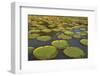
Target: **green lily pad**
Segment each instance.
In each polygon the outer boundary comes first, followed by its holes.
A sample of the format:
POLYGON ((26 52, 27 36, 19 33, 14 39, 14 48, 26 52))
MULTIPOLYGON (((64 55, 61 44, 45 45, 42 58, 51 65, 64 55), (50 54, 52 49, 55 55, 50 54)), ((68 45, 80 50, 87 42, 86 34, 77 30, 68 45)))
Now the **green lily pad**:
POLYGON ((59 39, 72 39, 72 37, 64 34, 61 34, 57 36, 59 39))
POLYGON ((28 39, 32 39, 36 38, 40 36, 40 34, 28 34, 28 39))
POLYGON ((72 36, 74 33, 70 31, 65 31, 64 34, 72 36))
POLYGON ((43 41, 47 41, 51 40, 51 36, 40 36, 36 38, 38 39, 37 40, 43 41))
POLYGON ((83 50, 77 47, 66 47, 68 48, 64 49, 64 51, 63 51, 65 55, 73 58, 79 58, 84 57, 85 54, 83 50))
POLYGON ((67 48, 65 47, 69 46, 68 41, 64 40, 56 40, 51 43, 51 44, 56 47, 60 49, 67 48))
POLYGON ((40 30, 45 33, 49 33, 53 30, 49 29, 42 29, 44 30, 40 30))
POLYGON ((75 38, 79 38, 77 39, 81 38, 81 34, 79 33, 74 33, 73 37, 75 38))
POLYGON ((46 60, 49 59, 55 58, 58 52, 54 46, 42 46, 37 48, 33 51, 33 55, 38 59, 46 60))
POLYGON ((88 44, 88 40, 86 39, 81 39, 80 42, 81 44, 87 46, 88 44))
POLYGON ((47 29, 47 27, 43 25, 38 25, 37 28, 41 30, 46 29, 47 29))
POLYGON ((41 31, 39 30, 33 30, 35 29, 31 30, 27 33, 31 33, 29 34, 33 33, 37 33, 41 31))
POLYGON ((84 32, 80 32, 81 36, 86 36, 88 34, 87 31, 82 31, 84 32))

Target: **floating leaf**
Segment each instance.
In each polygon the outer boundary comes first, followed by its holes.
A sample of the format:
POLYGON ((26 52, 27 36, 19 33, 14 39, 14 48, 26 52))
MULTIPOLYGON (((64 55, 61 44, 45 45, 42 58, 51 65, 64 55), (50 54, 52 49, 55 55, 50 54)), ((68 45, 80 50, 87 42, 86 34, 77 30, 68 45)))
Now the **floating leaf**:
POLYGON ((42 46, 37 48, 33 51, 33 55, 38 59, 42 59, 43 60, 55 58, 58 52, 57 51, 55 47, 53 46, 42 46))

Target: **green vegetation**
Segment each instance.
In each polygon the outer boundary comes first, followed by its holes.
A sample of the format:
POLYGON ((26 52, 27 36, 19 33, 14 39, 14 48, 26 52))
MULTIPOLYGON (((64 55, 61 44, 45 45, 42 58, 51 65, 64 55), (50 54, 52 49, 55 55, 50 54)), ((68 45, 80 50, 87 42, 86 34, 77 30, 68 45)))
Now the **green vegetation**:
POLYGON ((64 54, 66 55, 66 59, 71 58, 86 58, 88 54, 87 55, 88 51, 87 49, 88 47, 88 38, 87 40, 88 34, 88 17, 84 17, 70 16, 52 16, 48 15, 50 16, 44 15, 28 15, 28 48, 29 60, 36 59, 42 59, 42 60, 55 58, 56 59, 61 58, 59 59, 63 58, 64 54), (86 49, 82 48, 85 47, 86 47, 86 49), (79 47, 82 46, 84 47, 79 47), (61 53, 61 57, 60 55, 61 53), (31 46, 33 47, 30 47, 31 46))
POLYGON ((52 31, 53 30, 48 29, 44 29, 40 31, 43 31, 41 32, 48 33, 52 31))
POLYGON ((87 31, 82 31, 84 32, 80 32, 81 37, 82 36, 86 36, 87 35, 87 31))
POLYGON ((28 38, 31 39, 32 39, 36 38, 40 36, 40 34, 34 34, 36 33, 32 34, 28 34, 28 38))
POLYGON ((38 39, 37 40, 43 41, 47 41, 51 40, 51 36, 40 36, 36 38, 38 39))
POLYGON ((68 41, 64 40, 56 40, 51 43, 51 44, 56 47, 60 49, 62 49, 68 46, 69 46, 68 41))
POLYGON ((88 40, 86 39, 81 39, 80 42, 81 44, 87 46, 88 44, 88 40))
POLYGON ((67 56, 74 58, 79 58, 84 57, 85 54, 82 49, 81 49, 77 47, 66 47, 68 48, 64 49, 64 54, 67 56))
POLYGON ((29 31, 29 34, 33 33, 37 33, 41 31, 39 30, 37 30, 33 29, 29 31))
POLYGON ((74 33, 70 31, 67 31, 63 32, 67 35, 68 35, 72 36, 74 33))
POLYGON ((72 37, 64 34, 61 34, 57 36, 59 37, 57 38, 62 39, 72 39, 72 37))
POLYGON ((86 28, 80 28, 81 31, 86 31, 86 28))
POLYGON ((77 39, 81 38, 81 34, 79 33, 74 33, 73 37, 75 38, 79 38, 77 39))
POLYGON ((43 60, 55 58, 58 52, 57 51, 55 47, 53 46, 42 46, 37 48, 33 51, 33 55, 38 59, 42 59, 43 60))

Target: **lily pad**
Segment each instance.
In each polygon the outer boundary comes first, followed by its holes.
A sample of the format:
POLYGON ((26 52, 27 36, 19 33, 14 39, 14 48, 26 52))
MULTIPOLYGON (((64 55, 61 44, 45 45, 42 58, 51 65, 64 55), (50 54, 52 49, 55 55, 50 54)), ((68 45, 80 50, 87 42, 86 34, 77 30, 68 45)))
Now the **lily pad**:
POLYGON ((74 33, 73 37, 75 38, 79 38, 77 39, 81 38, 81 34, 79 33, 74 33))
POLYGON ((87 46, 88 44, 88 40, 86 39, 81 39, 80 42, 81 44, 87 46))
POLYGON ((79 33, 83 36, 86 36, 88 34, 87 31, 83 31, 85 32, 81 32, 79 33))
POLYGON ((79 58, 84 57, 85 54, 83 50, 77 47, 66 47, 68 48, 64 49, 64 51, 63 51, 65 55, 73 58, 79 58))
POLYGON ((72 37, 64 34, 61 34, 57 36, 59 39, 72 39, 72 37))
POLYGON ((58 52, 54 46, 42 46, 37 48, 33 51, 33 55, 38 59, 46 60, 49 59, 55 58, 58 52))
POLYGON ((40 31, 43 31, 41 32, 48 33, 52 31, 53 30, 49 29, 44 29, 40 31))
POLYGON ((69 46, 68 41, 64 40, 56 40, 51 43, 51 44, 56 47, 60 49, 67 48, 65 47, 69 46))
POLYGON ((40 32, 40 30, 31 30, 27 33, 36 33, 40 32))
POLYGON ((28 34, 28 39, 32 39, 36 38, 40 36, 40 34, 28 34))
POLYGON ((38 39, 37 40, 43 41, 47 41, 51 40, 51 36, 40 36, 36 38, 38 39))
POLYGON ((72 36, 74 33, 70 31, 65 31, 64 34, 72 36))

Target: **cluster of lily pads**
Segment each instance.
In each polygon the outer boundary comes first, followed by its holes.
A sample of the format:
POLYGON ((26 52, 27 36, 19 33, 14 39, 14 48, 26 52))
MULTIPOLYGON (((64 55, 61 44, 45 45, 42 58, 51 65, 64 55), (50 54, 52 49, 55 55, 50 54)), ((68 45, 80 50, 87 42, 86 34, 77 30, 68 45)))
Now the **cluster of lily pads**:
POLYGON ((68 40, 73 38, 80 39, 80 44, 84 46, 85 46, 89 45, 86 43, 88 43, 87 36, 88 32, 87 34, 87 18, 85 17, 65 17, 61 16, 63 17, 53 16, 38 16, 38 19, 37 16, 35 16, 29 15, 28 18, 28 39, 34 39, 40 41, 46 42, 47 41, 51 41, 50 45, 46 45, 34 48, 32 47, 28 47, 28 49, 29 53, 33 54, 37 59, 47 60, 48 59, 52 59, 56 57, 58 53, 59 49, 63 51, 64 55, 67 57, 76 58, 80 58, 85 56, 85 52, 81 48, 73 46, 71 46, 69 42, 68 41, 68 40), (57 38, 57 40, 52 37, 54 34, 57 38))
POLYGON ((57 37, 60 39, 71 39, 72 37, 77 38, 82 38, 82 36, 86 36, 87 34, 87 18, 85 17, 65 17, 61 16, 63 17, 51 16, 38 16, 38 19, 37 16, 35 16, 29 15, 28 18, 28 35, 29 33, 28 37, 29 39, 33 39, 38 37, 39 40, 42 40, 43 38, 47 40, 50 40, 51 38, 51 37, 47 35, 51 33, 56 33, 57 37), (80 32, 75 31, 75 30, 79 30, 80 32), (59 33, 61 34, 58 34, 59 33), (44 37, 41 37, 42 36, 44 37))
POLYGON ((54 40, 56 41, 52 41, 51 44, 52 45, 41 46, 34 49, 35 48, 30 47, 28 48, 29 52, 30 53, 31 53, 38 59, 40 59, 45 60, 55 58, 57 55, 60 48, 66 56, 73 58, 80 58, 85 56, 85 55, 84 51, 80 48, 78 47, 70 46, 70 45, 67 40, 54 40))

